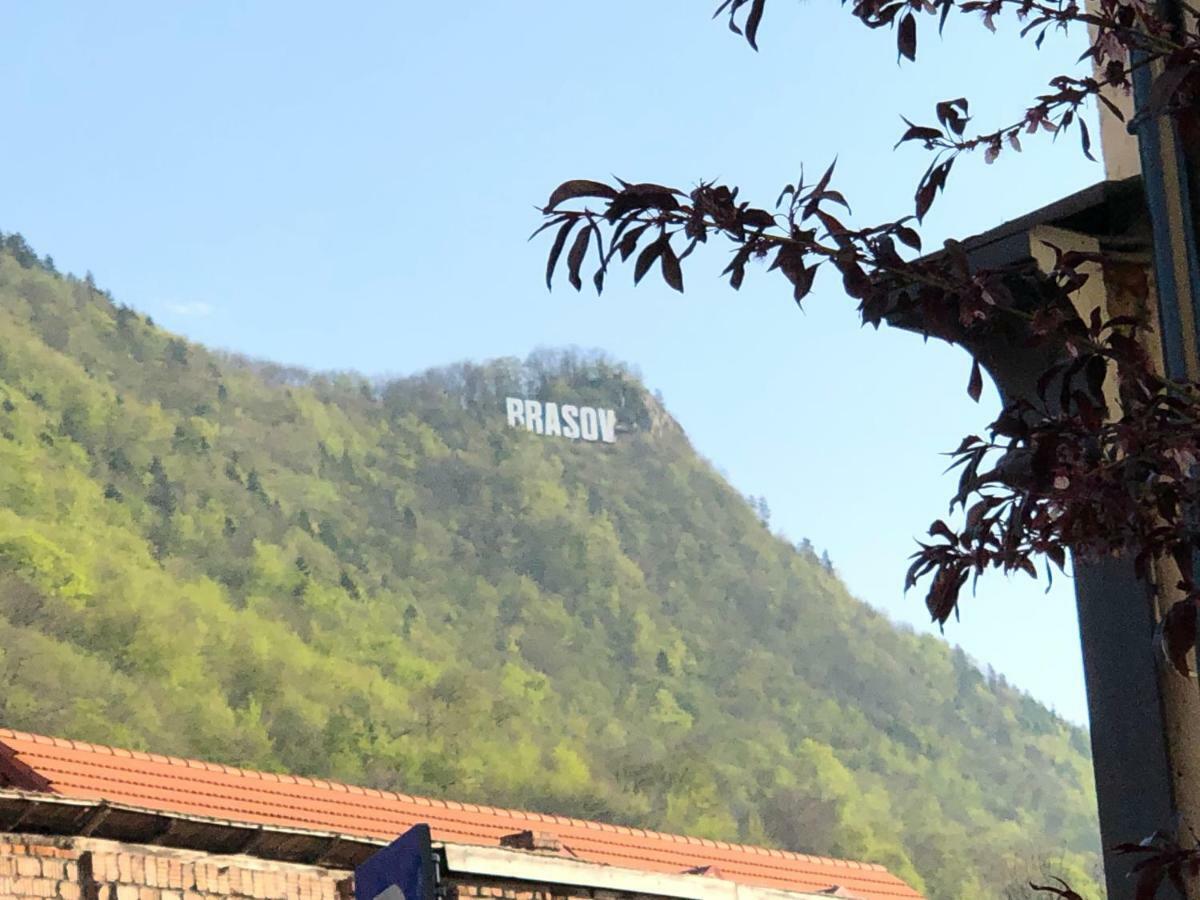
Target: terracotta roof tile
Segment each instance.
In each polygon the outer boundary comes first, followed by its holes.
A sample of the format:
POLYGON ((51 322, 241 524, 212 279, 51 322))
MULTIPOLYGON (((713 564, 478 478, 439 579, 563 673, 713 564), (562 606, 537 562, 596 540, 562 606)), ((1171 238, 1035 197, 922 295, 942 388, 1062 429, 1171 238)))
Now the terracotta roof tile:
POLYGON ((881 866, 624 827, 558 816, 437 800, 276 773, 260 772, 198 761, 28 734, 0 728, 0 775, 28 790, 48 790, 68 797, 101 799, 164 811, 389 839, 419 822, 428 822, 436 841, 499 846, 501 837, 526 829, 531 822, 547 824, 573 856, 583 860, 657 872, 720 871, 720 877, 741 883, 794 891, 822 891, 838 885, 868 900, 920 900, 920 895, 881 866))

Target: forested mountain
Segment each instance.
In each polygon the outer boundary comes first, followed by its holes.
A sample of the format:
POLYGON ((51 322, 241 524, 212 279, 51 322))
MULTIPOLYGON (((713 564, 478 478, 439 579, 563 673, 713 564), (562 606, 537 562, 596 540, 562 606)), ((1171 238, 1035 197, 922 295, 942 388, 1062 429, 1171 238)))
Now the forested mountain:
POLYGON ((755 510, 700 457, 659 403, 620 364, 565 353, 451 368, 380 384, 355 375, 316 375, 217 354, 169 334, 83 279, 60 275, 12 235, 0 255, 0 725, 446 797, 542 810, 880 862, 936 898, 1014 898, 1043 868, 1089 885, 1097 844, 1086 736, 938 640, 904 630, 848 595, 832 570, 767 530, 755 510), (512 394, 616 408, 621 429, 615 445, 540 437, 505 426, 504 397, 512 394))

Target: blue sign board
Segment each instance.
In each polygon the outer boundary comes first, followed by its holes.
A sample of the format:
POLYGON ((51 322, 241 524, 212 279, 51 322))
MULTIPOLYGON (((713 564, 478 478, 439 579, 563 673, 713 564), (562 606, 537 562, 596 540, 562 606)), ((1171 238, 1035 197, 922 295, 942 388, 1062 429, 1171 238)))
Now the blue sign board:
POLYGON ((355 900, 435 900, 435 877, 429 826, 419 823, 392 843, 374 854, 355 869, 355 900))

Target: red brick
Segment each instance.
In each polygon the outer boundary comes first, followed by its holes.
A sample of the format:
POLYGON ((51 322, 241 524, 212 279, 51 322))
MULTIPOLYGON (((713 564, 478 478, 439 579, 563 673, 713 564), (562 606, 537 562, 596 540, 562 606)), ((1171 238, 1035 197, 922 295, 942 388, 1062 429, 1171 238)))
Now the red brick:
POLYGON ((57 896, 63 900, 80 900, 81 892, 79 885, 72 881, 61 881, 57 887, 57 896))
POLYGON ((139 888, 139 900, 160 900, 160 892, 155 888, 143 886, 139 888))
POLYGON ((183 865, 181 861, 172 858, 168 865, 168 876, 167 885, 173 888, 183 888, 183 865))

